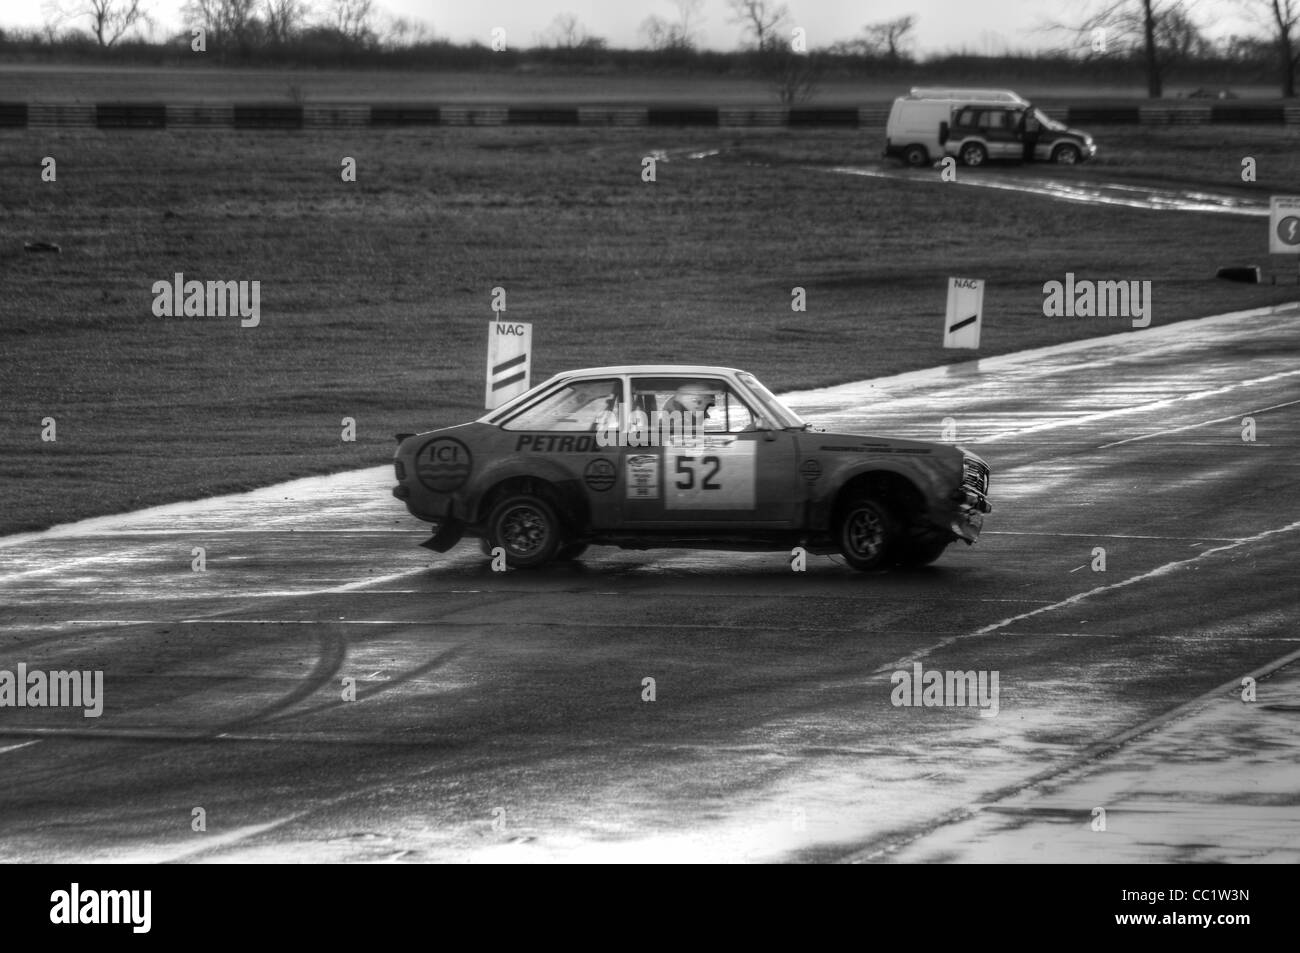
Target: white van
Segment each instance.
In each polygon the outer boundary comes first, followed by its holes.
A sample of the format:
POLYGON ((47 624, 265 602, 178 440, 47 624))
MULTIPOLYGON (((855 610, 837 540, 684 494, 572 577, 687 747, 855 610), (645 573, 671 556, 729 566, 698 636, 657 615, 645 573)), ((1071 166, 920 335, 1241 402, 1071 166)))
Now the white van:
POLYGON ((1030 103, 1011 90, 915 87, 906 95, 895 100, 887 123, 884 156, 901 158, 909 166, 928 166, 944 155, 944 143, 941 139, 940 125, 950 122, 954 105, 988 104, 1020 106, 1027 107, 1030 103))

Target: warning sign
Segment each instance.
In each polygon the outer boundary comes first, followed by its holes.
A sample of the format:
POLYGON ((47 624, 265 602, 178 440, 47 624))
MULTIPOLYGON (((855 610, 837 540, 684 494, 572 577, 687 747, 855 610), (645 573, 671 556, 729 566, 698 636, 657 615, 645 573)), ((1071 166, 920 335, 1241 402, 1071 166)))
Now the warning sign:
POLYGON ((978 348, 982 321, 983 280, 956 278, 950 278, 949 283, 943 342, 944 348, 978 348))
POLYGON ((1269 239, 1269 254, 1300 254, 1300 196, 1274 196, 1270 198, 1269 239))
POLYGON ((496 321, 489 323, 485 397, 485 408, 491 410, 529 389, 531 369, 531 345, 532 325, 527 323, 496 321))

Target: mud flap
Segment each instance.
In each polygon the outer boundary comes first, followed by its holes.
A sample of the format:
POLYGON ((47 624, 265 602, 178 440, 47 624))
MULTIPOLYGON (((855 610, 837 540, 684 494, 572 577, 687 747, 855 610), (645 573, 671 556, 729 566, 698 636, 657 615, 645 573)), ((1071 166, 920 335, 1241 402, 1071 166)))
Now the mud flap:
POLYGON ((446 552, 455 546, 463 537, 465 524, 457 520, 449 520, 440 525, 432 537, 418 545, 439 553, 446 552))

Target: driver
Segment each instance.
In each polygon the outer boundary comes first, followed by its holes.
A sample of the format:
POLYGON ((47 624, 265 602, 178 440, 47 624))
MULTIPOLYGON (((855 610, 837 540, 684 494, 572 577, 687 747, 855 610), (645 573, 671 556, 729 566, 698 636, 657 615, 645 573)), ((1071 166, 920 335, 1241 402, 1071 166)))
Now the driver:
POLYGON ((662 409, 661 425, 665 437, 692 438, 702 433, 709 409, 716 404, 716 395, 713 389, 701 382, 693 381, 681 384, 672 398, 665 403, 662 409))

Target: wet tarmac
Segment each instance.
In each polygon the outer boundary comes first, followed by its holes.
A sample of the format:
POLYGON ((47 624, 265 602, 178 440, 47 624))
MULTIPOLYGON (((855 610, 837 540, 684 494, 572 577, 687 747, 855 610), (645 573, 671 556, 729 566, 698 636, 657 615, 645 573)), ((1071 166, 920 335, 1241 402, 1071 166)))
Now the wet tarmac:
POLYGON ((441 557, 417 547, 427 534, 391 496, 387 466, 0 539, 0 671, 103 671, 98 717, 75 707, 0 707, 0 861, 522 861, 1059 860, 1063 861, 1294 860, 1300 753, 1293 730, 1300 595, 1293 582, 1300 518, 1295 449, 1300 432, 1300 309, 1293 307, 1177 324, 786 397, 808 419, 823 426, 940 440, 945 425, 992 464, 994 508, 978 546, 954 548, 927 570, 859 575, 832 557, 810 557, 807 572, 791 572, 788 555, 592 549, 579 565, 495 574, 470 541, 441 557), (998 676, 995 704, 896 705, 895 684, 918 667, 998 676), (1256 701, 1241 700, 1241 678, 1258 680, 1256 701), (1096 807, 1106 808, 1107 830, 1092 830, 1096 807))

